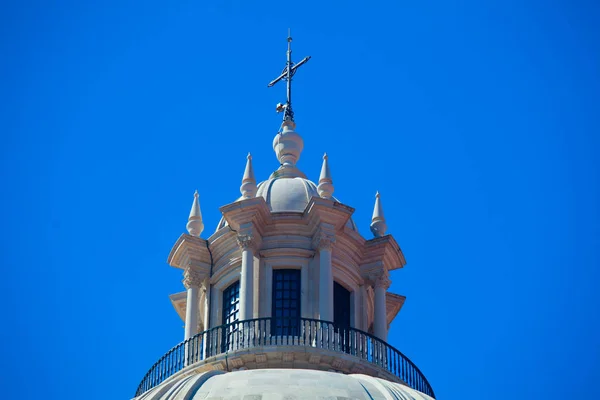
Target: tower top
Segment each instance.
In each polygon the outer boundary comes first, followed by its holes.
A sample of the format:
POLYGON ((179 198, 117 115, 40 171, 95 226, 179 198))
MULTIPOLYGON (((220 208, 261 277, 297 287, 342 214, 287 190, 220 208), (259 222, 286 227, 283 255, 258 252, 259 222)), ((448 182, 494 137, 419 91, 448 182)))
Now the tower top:
POLYGON ((285 67, 280 75, 268 84, 268 87, 271 87, 281 80, 287 81, 287 99, 285 105, 278 103, 276 107, 276 112, 284 112, 284 116, 283 119, 285 123, 287 121, 294 122, 294 114, 292 108, 292 95, 291 88, 292 78, 298 68, 309 60, 311 56, 306 57, 296 64, 293 63, 291 57, 292 52, 291 47, 292 38, 291 35, 290 30, 288 30, 288 36, 287 40, 288 44, 287 55, 287 62, 285 67))

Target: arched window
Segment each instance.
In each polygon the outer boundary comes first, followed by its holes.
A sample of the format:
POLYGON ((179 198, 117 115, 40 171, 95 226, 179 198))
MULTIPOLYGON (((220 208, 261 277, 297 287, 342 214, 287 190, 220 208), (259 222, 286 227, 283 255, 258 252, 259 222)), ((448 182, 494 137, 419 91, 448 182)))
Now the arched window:
POLYGON ((301 287, 301 277, 300 270, 294 269, 273 269, 272 302, 272 334, 277 335, 298 335, 299 333, 301 310, 300 299, 301 287))

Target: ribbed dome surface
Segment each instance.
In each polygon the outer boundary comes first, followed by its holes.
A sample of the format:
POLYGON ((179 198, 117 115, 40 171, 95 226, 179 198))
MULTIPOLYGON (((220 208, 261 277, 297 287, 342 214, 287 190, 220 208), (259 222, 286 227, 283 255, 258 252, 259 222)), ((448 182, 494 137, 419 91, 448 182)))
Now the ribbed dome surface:
POLYGON ((303 212, 313 196, 318 197, 317 187, 314 183, 306 179, 299 177, 293 178, 270 179, 259 184, 256 196, 262 196, 272 212, 303 212))
POLYGON ((387 381, 383 379, 357 374, 347 375, 331 372, 300 369, 259 369, 230 372, 213 371, 187 376, 179 376, 165 382, 139 397, 140 400, 211 400, 222 399, 267 400, 313 400, 322 399, 355 400, 384 400, 391 399, 414 400, 432 400, 429 396, 401 384, 387 381))
MULTIPOLYGON (((258 184, 256 196, 264 198, 271 212, 303 212, 313 196, 319 197, 316 184, 311 181, 302 177, 296 177, 290 178, 287 177, 283 178, 272 178, 258 184)), ((353 230, 357 231, 356 225, 351 218, 346 225, 353 230)), ((217 226, 217 230, 227 226, 227 223, 223 217, 217 226)), ((235 201, 243 200, 241 197, 235 201)), ((334 197, 333 200, 338 201, 334 197)))

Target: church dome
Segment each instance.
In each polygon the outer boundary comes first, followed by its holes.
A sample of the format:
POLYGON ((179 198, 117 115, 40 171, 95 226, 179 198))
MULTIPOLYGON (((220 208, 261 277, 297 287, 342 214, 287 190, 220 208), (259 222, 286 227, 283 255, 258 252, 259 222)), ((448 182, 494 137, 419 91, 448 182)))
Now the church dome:
POLYGON ((212 371, 196 374, 176 376, 161 385, 150 390, 141 396, 139 400, 163 400, 188 399, 192 400, 209 399, 268 399, 273 400, 296 399, 354 399, 359 400, 386 399, 431 400, 432 397, 401 384, 361 374, 353 374, 347 375, 331 372, 302 369, 260 369, 256 370, 241 370, 232 372, 212 371))
POLYGON ((313 196, 319 197, 316 184, 309 180, 298 176, 293 178, 272 179, 262 182, 258 185, 257 196, 262 196, 265 200, 271 212, 303 212, 313 196))
MULTIPOLYGON (((317 186, 314 182, 299 176, 295 177, 288 177, 282 178, 274 177, 262 182, 257 185, 256 197, 263 197, 269 209, 272 213, 287 212, 292 212, 303 213, 312 197, 319 197, 317 186)), ((352 230, 357 231, 354 221, 350 218, 347 225, 352 230)), ((221 217, 217 230, 227 226, 225 219, 221 217)), ((235 201, 243 200, 242 197, 235 201)), ((338 201, 334 197, 333 200, 338 201)))

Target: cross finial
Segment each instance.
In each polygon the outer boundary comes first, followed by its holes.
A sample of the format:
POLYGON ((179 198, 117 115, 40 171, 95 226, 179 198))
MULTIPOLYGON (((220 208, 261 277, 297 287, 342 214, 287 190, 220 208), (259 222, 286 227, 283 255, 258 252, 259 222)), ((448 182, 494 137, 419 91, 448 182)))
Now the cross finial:
POLYGON ((276 107, 276 112, 284 112, 284 121, 294 121, 294 114, 292 109, 291 88, 292 77, 295 73, 298 67, 307 62, 312 57, 310 56, 306 57, 298 63, 294 64, 291 59, 292 52, 291 47, 292 38, 290 29, 288 29, 288 36, 287 40, 288 44, 287 55, 287 61, 286 66, 279 77, 269 83, 267 87, 271 87, 281 80, 287 80, 287 100, 285 105, 278 103, 276 107))

